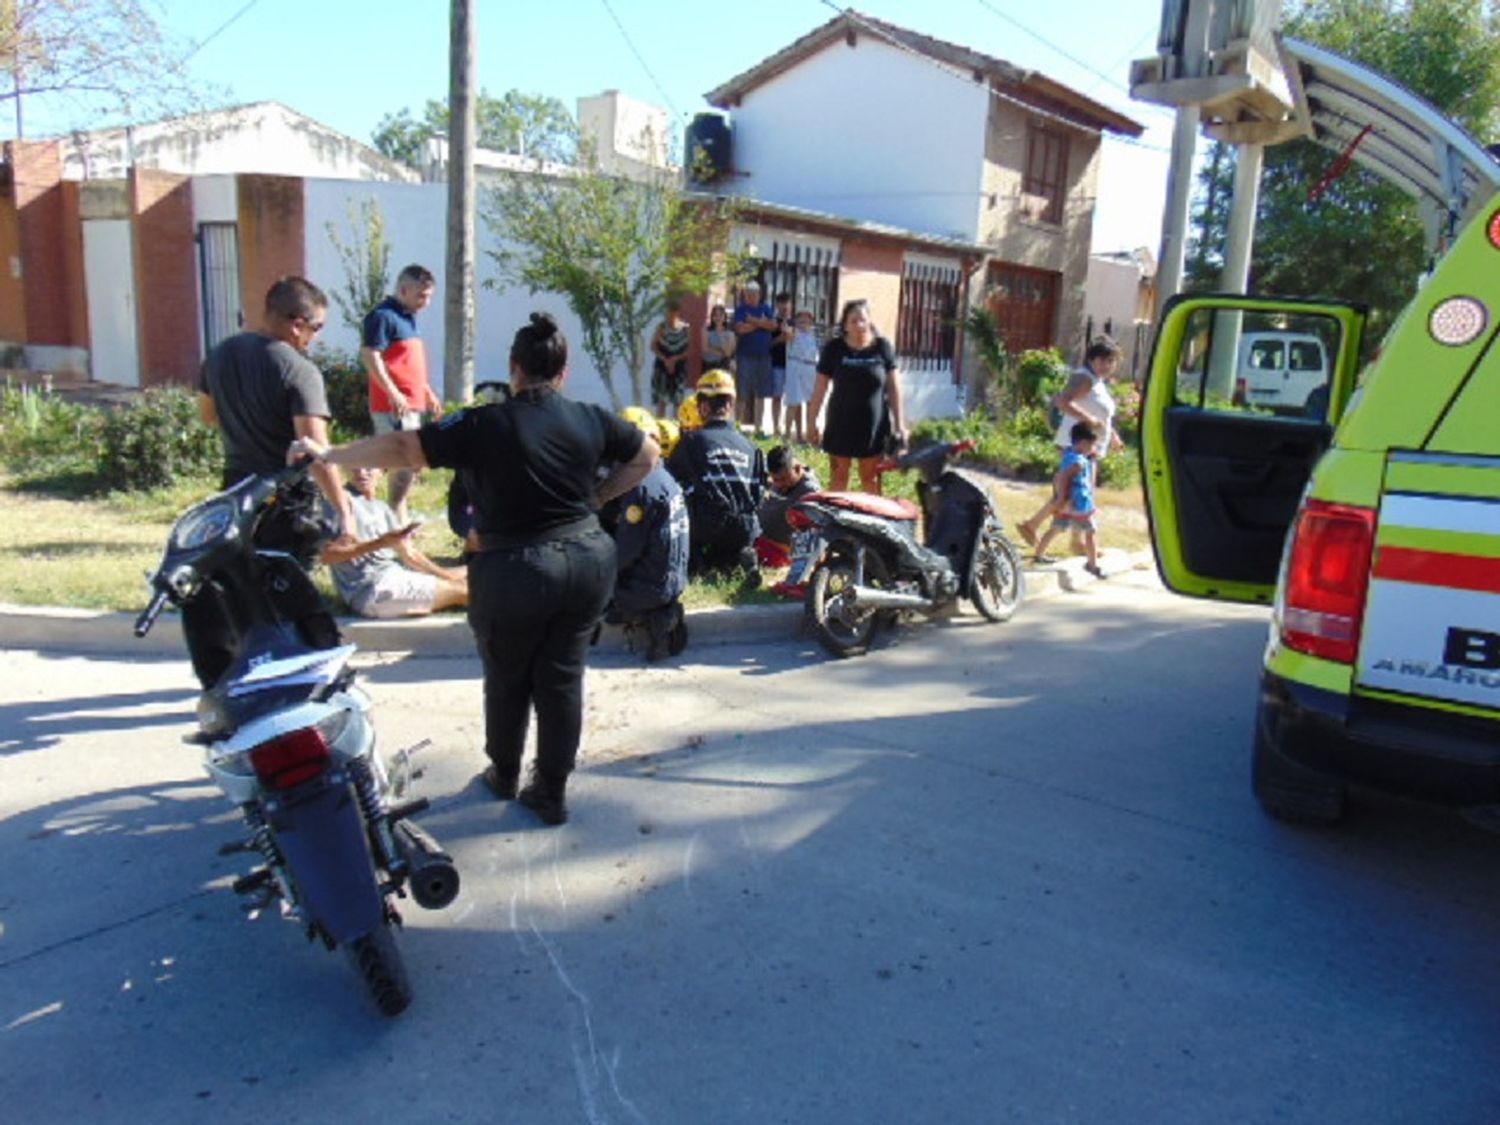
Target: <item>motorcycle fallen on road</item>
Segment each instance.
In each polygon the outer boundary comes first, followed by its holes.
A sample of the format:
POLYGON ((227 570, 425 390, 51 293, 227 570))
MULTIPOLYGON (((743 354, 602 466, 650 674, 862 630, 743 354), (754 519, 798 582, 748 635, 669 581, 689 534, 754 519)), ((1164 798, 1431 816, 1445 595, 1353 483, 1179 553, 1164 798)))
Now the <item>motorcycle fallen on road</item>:
MULTIPOLYGON (((410 749, 399 753, 389 770, 376 750, 371 701, 348 666, 356 646, 310 637, 286 614, 284 606, 318 601, 309 576, 287 553, 256 546, 256 529, 293 488, 305 486, 306 466, 250 478, 189 508, 177 519, 151 583, 153 599, 135 623, 135 635, 145 637, 168 602, 186 608, 201 598, 217 599, 233 618, 235 638, 227 665, 198 700, 199 729, 185 740, 203 747, 206 771, 243 816, 247 836, 220 849, 222 854, 252 853, 261 864, 233 884, 252 918, 273 905, 330 949, 344 946, 380 1012, 393 1017, 409 1006, 411 991, 394 928, 401 920, 393 901, 410 893, 420 907, 437 910, 451 903, 459 891, 459 874, 450 857, 411 818, 428 806, 425 799, 403 801, 411 776, 410 749)), ((191 645, 195 620, 183 615, 191 645)))
POLYGON ((792 568, 784 588, 805 587, 805 619, 826 651, 841 658, 866 652, 877 626, 891 624, 904 613, 940 614, 954 611, 965 596, 989 622, 1008 621, 1024 600, 1024 577, 1018 552, 1006 536, 985 484, 952 465, 974 445, 970 441, 927 445, 901 455, 881 468, 919 471, 918 503, 856 492, 814 492, 797 500, 786 515, 794 533, 792 568), (924 533, 918 541, 919 519, 924 533))

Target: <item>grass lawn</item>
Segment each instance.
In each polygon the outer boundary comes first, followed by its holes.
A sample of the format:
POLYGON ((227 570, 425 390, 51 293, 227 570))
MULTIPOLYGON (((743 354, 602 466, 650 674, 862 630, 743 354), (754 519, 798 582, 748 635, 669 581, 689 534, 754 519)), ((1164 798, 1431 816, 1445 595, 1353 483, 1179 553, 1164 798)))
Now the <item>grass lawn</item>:
MULTIPOLYGON (((18 604, 134 611, 149 600, 144 576, 155 568, 172 522, 184 508, 216 490, 211 480, 147 493, 121 493, 100 497, 74 498, 16 485, 0 477, 0 600, 18 604)), ((460 545, 447 529, 445 497, 450 473, 429 469, 417 487, 410 506, 428 518, 419 540, 423 550, 439 560, 458 558, 460 545)), ((1102 546, 1137 550, 1149 544, 1139 491, 1102 490, 1099 497, 1102 546)), ((1008 528, 1032 514, 1049 486, 995 479, 992 491, 1008 528)), ((779 600, 765 590, 743 592, 735 582, 694 582, 683 600, 689 608, 779 600)), ((893 494, 912 495, 911 473, 888 479, 893 494)), ((826 458, 814 450, 803 453, 826 484, 826 458)), ((318 581, 325 594, 333 595, 326 569, 319 569, 318 581)), ((1065 553, 1067 544, 1060 541, 1054 549, 1065 553)))

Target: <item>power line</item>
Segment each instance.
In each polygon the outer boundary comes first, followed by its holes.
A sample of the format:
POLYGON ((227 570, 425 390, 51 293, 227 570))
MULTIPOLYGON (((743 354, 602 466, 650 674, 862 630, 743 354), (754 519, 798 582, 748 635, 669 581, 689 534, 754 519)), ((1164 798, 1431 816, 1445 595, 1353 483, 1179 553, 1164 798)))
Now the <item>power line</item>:
POLYGON ((682 116, 663 86, 633 41, 609 0, 599 0, 610 16, 624 41, 671 111, 674 117, 682 116))
POLYGON ((220 35, 247 13, 257 4, 260 0, 248 0, 245 4, 207 36, 195 44, 179 61, 179 65, 186 62, 220 35))

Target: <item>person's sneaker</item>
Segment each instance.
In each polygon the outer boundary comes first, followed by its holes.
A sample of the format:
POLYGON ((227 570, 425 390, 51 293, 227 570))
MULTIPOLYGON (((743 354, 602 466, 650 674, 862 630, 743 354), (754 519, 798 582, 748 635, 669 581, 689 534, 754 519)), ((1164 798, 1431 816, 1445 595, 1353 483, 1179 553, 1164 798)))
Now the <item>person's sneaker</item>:
POLYGON ((569 814, 565 804, 565 781, 559 782, 537 773, 526 786, 519 791, 516 798, 520 804, 532 810, 544 824, 554 826, 566 823, 569 814))
POLYGON ((1058 563, 1058 557, 1046 554, 1037 553, 1033 557, 1033 562, 1042 565, 1048 565, 1058 563))
POLYGON ((1085 563, 1083 569, 1097 579, 1105 579, 1107 576, 1103 570, 1097 564, 1089 563, 1085 563))
POLYGON ((492 764, 485 768, 481 775, 481 779, 485 785, 496 798, 503 801, 511 800, 517 798, 518 782, 518 773, 502 773, 496 765, 492 764))

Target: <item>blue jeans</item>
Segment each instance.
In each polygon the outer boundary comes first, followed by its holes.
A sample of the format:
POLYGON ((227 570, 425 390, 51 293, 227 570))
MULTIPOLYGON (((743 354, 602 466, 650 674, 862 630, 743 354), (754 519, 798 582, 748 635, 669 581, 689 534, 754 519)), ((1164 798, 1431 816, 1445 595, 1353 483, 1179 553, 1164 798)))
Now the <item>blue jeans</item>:
POLYGON ((589 641, 613 592, 616 564, 614 543, 601 528, 580 535, 479 553, 469 563, 470 604, 468 615, 484 670, 485 752, 502 774, 518 774, 532 709, 537 715, 537 772, 551 779, 564 780, 574 767, 582 726, 582 684, 589 641))

